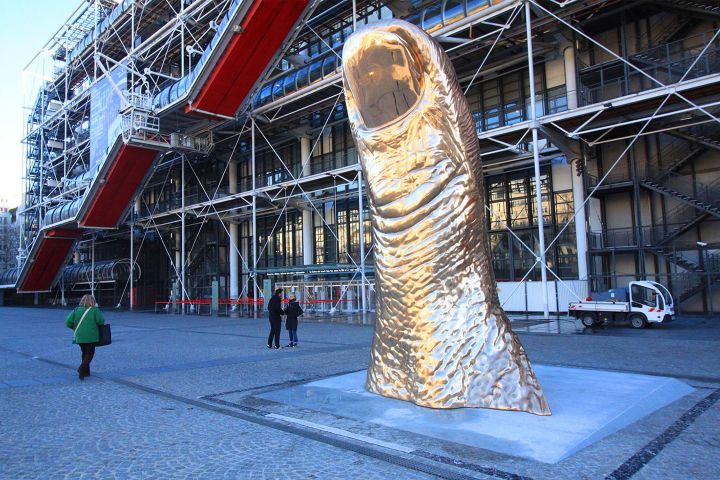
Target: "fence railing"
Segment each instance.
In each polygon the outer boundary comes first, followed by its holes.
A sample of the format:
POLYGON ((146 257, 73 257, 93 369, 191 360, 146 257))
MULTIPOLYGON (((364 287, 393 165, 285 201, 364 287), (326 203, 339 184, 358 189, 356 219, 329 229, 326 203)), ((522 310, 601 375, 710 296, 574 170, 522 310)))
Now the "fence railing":
POLYGON ((581 104, 586 105, 659 87, 658 83, 649 79, 646 74, 666 85, 680 81, 694 79, 720 71, 720 48, 716 45, 710 46, 701 57, 700 54, 711 39, 714 32, 707 32, 657 46, 629 56, 626 60, 636 68, 618 64, 618 60, 612 60, 600 65, 585 68, 581 72, 581 80, 584 74, 586 78, 599 79, 581 86, 579 96, 581 104))
MULTIPOLYGON (((631 227, 607 229, 600 232, 589 232, 590 246, 595 249, 628 247, 637 248, 641 246, 648 248, 658 247, 666 237, 669 232, 676 228, 685 225, 681 223, 675 223, 662 226, 655 226, 631 227)), ((692 251, 697 253, 703 251, 696 243, 690 242, 672 242, 662 247, 667 250, 673 249, 679 252, 683 252, 692 251)), ((716 252, 712 250, 705 251, 710 255, 714 255, 716 252)))

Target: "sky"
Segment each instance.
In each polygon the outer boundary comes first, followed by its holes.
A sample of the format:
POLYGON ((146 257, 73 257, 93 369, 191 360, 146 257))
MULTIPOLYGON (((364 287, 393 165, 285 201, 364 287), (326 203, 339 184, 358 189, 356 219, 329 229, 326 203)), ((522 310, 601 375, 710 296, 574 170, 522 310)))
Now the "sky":
MULTIPOLYGON (((0 77, 0 104, 3 108, 0 112, 0 203, 13 207, 19 205, 22 186, 21 177, 24 151, 20 142, 23 134, 24 119, 23 102, 31 96, 24 93, 23 70, 28 63, 80 4, 82 0, 0 0, 0 43, 3 47, 0 51, 0 63, 2 70, 0 77)), ((38 81, 30 82, 26 80, 25 86, 32 84, 37 85, 38 81)))

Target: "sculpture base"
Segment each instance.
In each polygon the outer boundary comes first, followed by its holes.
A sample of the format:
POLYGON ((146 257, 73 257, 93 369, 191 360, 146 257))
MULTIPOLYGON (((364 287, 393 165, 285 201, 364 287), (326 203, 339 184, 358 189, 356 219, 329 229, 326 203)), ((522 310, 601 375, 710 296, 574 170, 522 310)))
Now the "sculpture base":
POLYGON ((435 410, 417 406, 408 402, 387 398, 367 392, 364 387, 366 372, 362 371, 258 395, 265 399, 378 424, 452 442, 547 463, 556 463, 582 449, 656 411, 693 391, 691 387, 680 381, 670 378, 594 370, 547 366, 534 364, 534 369, 553 412, 552 416, 542 417, 520 412, 465 408, 450 410, 435 410))

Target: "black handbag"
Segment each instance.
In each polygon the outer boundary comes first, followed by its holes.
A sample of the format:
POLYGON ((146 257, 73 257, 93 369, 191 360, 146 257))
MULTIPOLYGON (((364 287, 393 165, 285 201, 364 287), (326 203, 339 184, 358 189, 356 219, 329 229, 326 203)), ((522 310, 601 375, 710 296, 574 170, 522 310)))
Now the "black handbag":
POLYGON ((110 345, 112 342, 111 328, 110 324, 105 324, 103 325, 98 325, 99 340, 95 346, 103 346, 110 345))

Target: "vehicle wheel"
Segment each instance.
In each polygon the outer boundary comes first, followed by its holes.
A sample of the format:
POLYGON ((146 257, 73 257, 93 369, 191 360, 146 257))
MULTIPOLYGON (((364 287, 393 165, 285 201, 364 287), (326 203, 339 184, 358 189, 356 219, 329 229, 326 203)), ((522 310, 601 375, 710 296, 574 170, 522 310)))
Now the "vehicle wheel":
POLYGON ((594 315, 590 313, 586 313, 582 315, 581 320, 582 324, 586 327, 591 327, 595 325, 596 325, 597 320, 596 320, 594 315))
POLYGON ((630 321, 631 325, 635 328, 644 328, 647 324, 647 322, 645 318, 641 315, 634 315, 630 317, 630 321))

